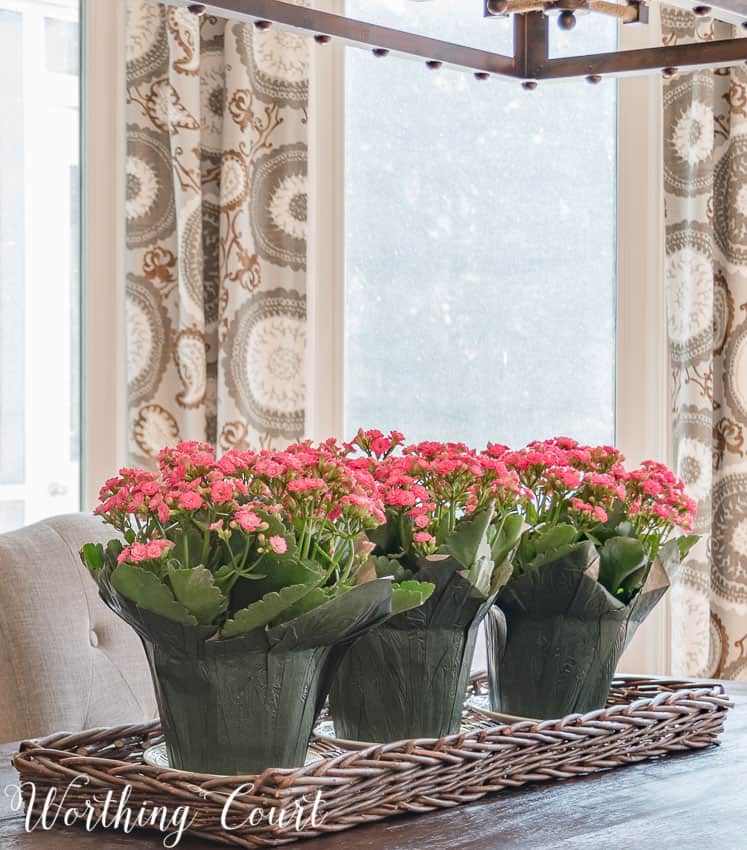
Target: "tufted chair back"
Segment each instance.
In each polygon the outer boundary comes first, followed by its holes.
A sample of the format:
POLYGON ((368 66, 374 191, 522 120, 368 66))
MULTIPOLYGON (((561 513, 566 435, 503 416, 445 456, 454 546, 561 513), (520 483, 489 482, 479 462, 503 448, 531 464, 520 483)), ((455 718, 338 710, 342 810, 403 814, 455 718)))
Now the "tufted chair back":
POLYGON ((144 650, 132 629, 109 610, 98 597, 97 587, 77 555, 84 542, 105 542, 114 535, 98 519, 83 514, 54 517, 0 536, 0 742, 14 741, 58 731, 78 731, 92 727, 142 721, 155 716, 155 702, 144 650))

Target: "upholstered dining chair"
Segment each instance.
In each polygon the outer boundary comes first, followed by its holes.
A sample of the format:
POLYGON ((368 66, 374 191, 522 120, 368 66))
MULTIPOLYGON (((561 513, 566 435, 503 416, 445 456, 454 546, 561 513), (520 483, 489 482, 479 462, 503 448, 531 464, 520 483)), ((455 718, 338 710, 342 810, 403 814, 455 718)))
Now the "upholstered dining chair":
POLYGON ((98 726, 141 721, 156 716, 155 701, 144 652, 135 633, 99 600, 96 585, 80 562, 78 552, 84 542, 104 542, 114 535, 97 519, 83 514, 52 517, 20 530, 0 535, 0 743, 61 731, 75 731, 98 726))

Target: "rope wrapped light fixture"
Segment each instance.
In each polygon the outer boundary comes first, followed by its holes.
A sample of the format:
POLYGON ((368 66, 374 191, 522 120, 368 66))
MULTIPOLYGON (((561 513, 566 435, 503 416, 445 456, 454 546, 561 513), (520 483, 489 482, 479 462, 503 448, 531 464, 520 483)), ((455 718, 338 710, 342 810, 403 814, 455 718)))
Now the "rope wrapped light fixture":
MULTIPOLYGON (((518 80, 526 90, 535 90, 539 81, 582 78, 593 85, 607 76, 660 72, 669 79, 681 68, 725 67, 747 61, 747 37, 557 58, 550 58, 548 44, 548 15, 558 12, 558 25, 565 30, 574 29, 576 12, 585 11, 614 17, 624 24, 644 24, 648 22, 648 0, 472 0, 482 4, 485 17, 513 15, 514 49, 511 56, 452 43, 382 26, 279 0, 214 0, 209 3, 193 3, 188 0, 175 0, 197 15, 208 13, 252 23, 261 30, 276 26, 288 31, 312 36, 318 44, 326 44, 334 39, 348 45, 371 50, 374 56, 380 58, 391 55, 423 61, 432 70, 448 67, 470 72, 480 81, 494 76, 518 80)), ((686 0, 667 0, 673 5, 688 9, 698 16, 706 16, 747 27, 747 0, 718 0, 718 6, 694 5, 686 0)))

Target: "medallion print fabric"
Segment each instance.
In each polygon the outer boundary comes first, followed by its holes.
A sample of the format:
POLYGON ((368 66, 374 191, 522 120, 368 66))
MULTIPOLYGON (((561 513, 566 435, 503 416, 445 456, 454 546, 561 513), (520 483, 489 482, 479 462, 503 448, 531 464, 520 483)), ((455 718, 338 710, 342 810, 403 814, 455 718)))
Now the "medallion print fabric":
POLYGON ((304 370, 306 315, 307 154, 309 50, 306 38, 208 16, 196 17, 183 8, 166 6, 147 0, 128 0, 127 47, 127 286, 126 293, 130 455, 140 465, 154 458, 161 446, 188 439, 209 440, 222 452, 234 447, 277 448, 304 435, 304 370))
MULTIPOLYGON (((676 472, 684 478, 699 510, 695 531, 705 536, 692 553, 672 590, 673 674, 747 680, 747 68, 742 67, 682 74, 664 83, 664 162, 668 333, 673 383, 673 419, 676 472)), ((735 37, 735 29, 672 7, 662 7, 662 32, 666 44, 735 37)))

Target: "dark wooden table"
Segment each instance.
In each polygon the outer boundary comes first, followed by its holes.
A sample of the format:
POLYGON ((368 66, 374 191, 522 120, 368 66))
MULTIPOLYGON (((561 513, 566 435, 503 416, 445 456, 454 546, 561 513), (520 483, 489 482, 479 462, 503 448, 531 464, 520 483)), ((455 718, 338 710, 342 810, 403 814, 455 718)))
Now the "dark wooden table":
MULTIPOLYGON (((495 794, 479 802, 432 814, 407 816, 290 846, 304 850, 488 850, 644 850, 747 850, 747 683, 724 683, 737 706, 729 713, 722 745, 703 751, 683 754, 573 780, 544 783, 495 794)), ((139 848, 154 850, 162 846, 160 835, 141 833, 127 836, 105 831, 89 834, 78 828, 26 834, 21 816, 12 812, 2 790, 18 779, 9 762, 16 744, 0 745, 0 850, 121 850, 139 848)), ((187 838, 179 845, 187 850, 221 846, 187 838)))

